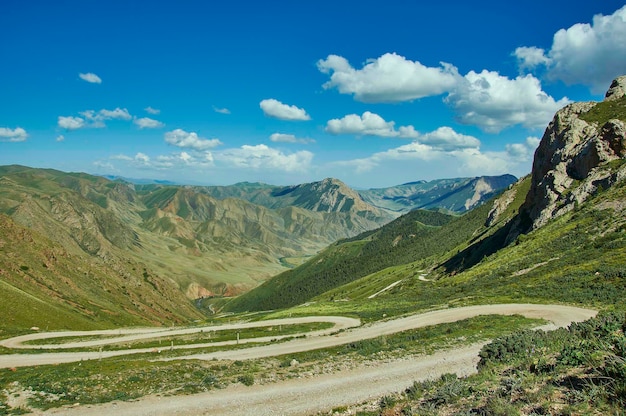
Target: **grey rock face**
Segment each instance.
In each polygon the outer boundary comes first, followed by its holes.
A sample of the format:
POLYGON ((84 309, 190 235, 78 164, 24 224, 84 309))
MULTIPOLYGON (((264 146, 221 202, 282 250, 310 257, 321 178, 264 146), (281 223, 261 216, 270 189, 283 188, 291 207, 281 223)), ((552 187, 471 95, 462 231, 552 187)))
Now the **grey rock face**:
POLYGON ((626 74, 615 79, 612 83, 607 92, 605 96, 605 100, 610 101, 617 100, 625 95, 626 95, 626 74))
MULTIPOLYGON (((602 168, 606 163, 626 156, 626 123, 618 119, 611 119, 602 125, 587 122, 580 117, 598 104, 594 102, 572 103, 557 112, 554 118, 547 128, 535 153, 532 171, 531 188, 521 209, 519 220, 512 230, 507 240, 511 241, 520 234, 540 227, 550 220, 569 211, 602 188, 607 188, 626 176, 626 164, 616 171, 602 168)), ((626 89, 626 75, 614 80, 606 96, 606 100, 617 100, 623 96, 626 89)))

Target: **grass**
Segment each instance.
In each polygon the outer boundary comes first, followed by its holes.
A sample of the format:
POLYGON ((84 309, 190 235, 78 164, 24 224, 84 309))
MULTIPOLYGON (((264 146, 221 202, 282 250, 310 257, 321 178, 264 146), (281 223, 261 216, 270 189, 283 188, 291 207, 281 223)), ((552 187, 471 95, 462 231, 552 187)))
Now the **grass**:
POLYGON ((613 101, 605 101, 599 102, 591 109, 587 112, 580 115, 581 119, 590 123, 595 123, 601 126, 606 123, 609 119, 619 119, 626 122, 626 96, 625 96, 613 101))
POLYGON ((337 353, 342 354, 342 363, 360 364, 363 359, 378 360, 383 355, 388 356, 405 357, 410 354, 423 354, 438 349, 486 339, 504 333, 537 325, 541 322, 517 316, 482 316, 463 321, 403 332, 398 334, 333 348, 272 358, 247 361, 191 361, 151 362, 141 356, 116 358, 55 365, 19 368, 15 371, 0 369, 0 391, 13 392, 31 390, 37 392, 29 401, 29 407, 44 409, 77 403, 85 404, 107 402, 114 400, 129 400, 150 394, 188 394, 206 391, 236 383, 248 385, 271 379, 291 378, 302 372, 320 372, 322 368, 337 364, 337 353), (299 364, 294 368, 289 364, 295 358, 299 364))
MULTIPOLYGON (((626 351, 626 320, 623 311, 617 313, 606 313, 582 323, 575 324, 568 328, 549 332, 535 331, 522 331, 497 338, 482 349, 478 373, 461 379, 452 374, 445 374, 438 379, 414 383, 402 392, 384 397, 379 403, 379 410, 372 414, 380 414, 387 409, 403 410, 403 414, 436 415, 442 414, 519 415, 589 415, 602 414, 621 415, 626 405, 626 363, 624 355, 626 351)), ((357 413, 367 406, 358 406, 357 413)))

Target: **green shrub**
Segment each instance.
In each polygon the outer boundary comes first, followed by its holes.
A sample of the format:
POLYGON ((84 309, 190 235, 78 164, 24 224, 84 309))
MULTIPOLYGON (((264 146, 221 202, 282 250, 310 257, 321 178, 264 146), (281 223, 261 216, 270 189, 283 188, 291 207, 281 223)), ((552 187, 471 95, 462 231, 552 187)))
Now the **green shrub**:
POLYGON ((251 374, 243 374, 245 375, 240 375, 237 380, 241 383, 247 386, 250 386, 254 384, 254 376, 251 374))

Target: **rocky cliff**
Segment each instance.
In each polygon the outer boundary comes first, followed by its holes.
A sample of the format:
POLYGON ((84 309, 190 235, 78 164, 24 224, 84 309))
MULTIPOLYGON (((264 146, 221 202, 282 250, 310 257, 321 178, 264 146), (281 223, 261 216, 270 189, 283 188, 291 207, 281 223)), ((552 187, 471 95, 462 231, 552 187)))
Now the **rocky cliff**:
POLYGON ((535 153, 531 177, 531 186, 516 223, 511 230, 508 241, 514 240, 518 235, 540 227, 550 220, 572 210, 589 197, 610 186, 626 177, 626 166, 623 162, 626 155, 626 75, 613 80, 603 102, 591 102, 573 103, 558 111, 547 128, 535 153))

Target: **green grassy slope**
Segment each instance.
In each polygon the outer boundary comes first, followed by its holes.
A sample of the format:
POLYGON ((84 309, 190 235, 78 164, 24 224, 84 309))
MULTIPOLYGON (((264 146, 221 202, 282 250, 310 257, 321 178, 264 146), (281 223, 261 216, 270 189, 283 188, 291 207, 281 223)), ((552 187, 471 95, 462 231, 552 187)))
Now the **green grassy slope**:
MULTIPOLYGON (((574 211, 560 217, 541 228, 518 238, 514 243, 482 258, 474 265, 449 273, 444 266, 457 250, 453 250, 446 255, 430 258, 425 261, 395 265, 368 275, 358 280, 332 289, 311 299, 312 305, 284 311, 277 314, 340 313, 355 314, 367 320, 433 308, 474 304, 518 302, 562 303, 584 305, 602 309, 626 310, 626 183, 623 182, 600 193, 574 211), (394 282, 399 282, 396 286, 379 294, 374 299, 367 298, 394 282), (424 274, 427 281, 418 279, 424 274)), ((491 242, 487 236, 484 241, 491 242)), ((460 254, 469 250, 460 250, 460 254)))
POLYGON ((0 322, 0 334, 20 332, 34 326, 44 329, 90 329, 134 325, 157 325, 188 322, 203 317, 184 296, 172 282, 152 273, 142 264, 128 259, 124 261, 107 261, 87 255, 79 250, 69 250, 39 234, 15 223, 10 217, 0 214, 0 314, 3 318, 0 322))
POLYGON ((340 241, 299 267, 276 276, 257 288, 235 299, 226 305, 226 310, 237 311, 274 309, 297 305, 329 290, 391 266, 415 262, 443 254, 454 249, 463 247, 465 242, 478 235, 483 229, 490 207, 486 204, 461 217, 456 217, 434 211, 416 210, 401 217, 380 229, 362 234, 354 238, 340 241))

